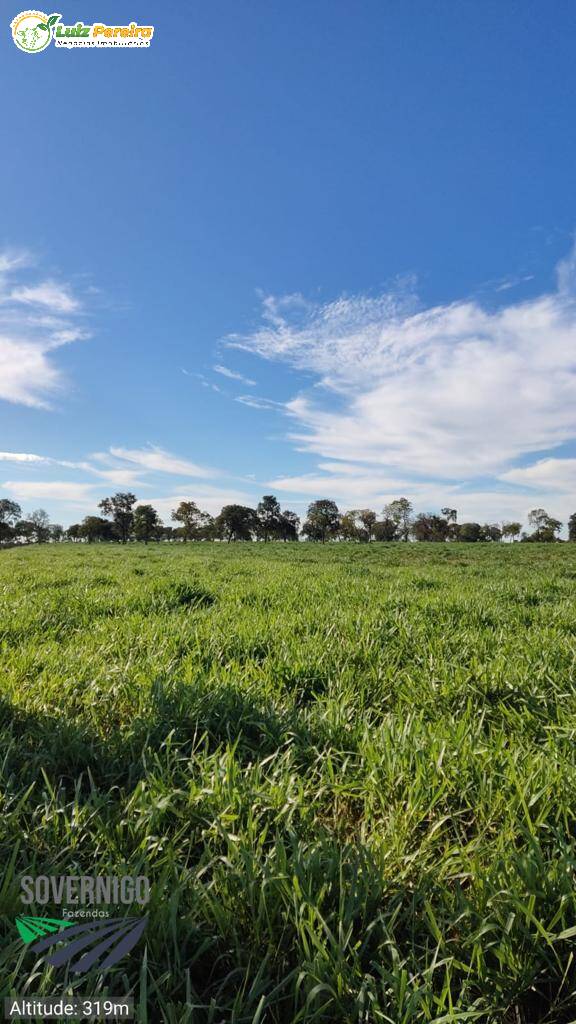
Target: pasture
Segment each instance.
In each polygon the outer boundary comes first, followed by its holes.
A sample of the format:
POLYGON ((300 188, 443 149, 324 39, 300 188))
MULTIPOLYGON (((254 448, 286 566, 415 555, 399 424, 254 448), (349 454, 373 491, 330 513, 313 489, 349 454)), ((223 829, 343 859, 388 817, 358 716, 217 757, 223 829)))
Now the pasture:
POLYGON ((325 1022, 412 1024, 477 1021, 487 1024, 566 1024, 576 1018, 576 544, 202 544, 52 545, 0 551, 0 993, 96 992, 134 995, 139 1024, 319 1024, 325 1022), (20 875, 112 874, 148 874, 152 885, 149 927, 138 947, 106 975, 76 978, 34 960, 16 934, 20 875))

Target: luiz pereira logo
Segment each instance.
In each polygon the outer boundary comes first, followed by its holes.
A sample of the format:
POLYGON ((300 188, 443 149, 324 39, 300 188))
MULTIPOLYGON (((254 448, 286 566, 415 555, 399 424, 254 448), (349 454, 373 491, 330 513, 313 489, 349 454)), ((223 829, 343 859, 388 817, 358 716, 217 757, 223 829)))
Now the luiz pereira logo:
POLYGON ((15 922, 20 937, 34 954, 45 954, 46 962, 56 968, 66 966, 72 973, 83 974, 94 968, 103 971, 112 967, 131 951, 141 937, 147 925, 147 916, 110 917, 107 907, 119 904, 144 906, 150 899, 150 886, 146 876, 40 876, 35 879, 26 875, 21 881, 23 903, 43 906, 50 903, 62 906, 63 917, 19 915, 15 922), (77 922, 81 917, 91 917, 88 921, 77 922))
POLYGON ((123 25, 109 25, 96 22, 89 24, 78 21, 72 25, 61 23, 62 14, 56 13, 48 15, 40 11, 25 11, 17 15, 10 23, 14 42, 19 49, 27 53, 39 53, 46 49, 53 39, 56 48, 94 48, 127 47, 134 48, 149 47, 154 33, 154 27, 150 25, 140 25, 134 21, 123 25))

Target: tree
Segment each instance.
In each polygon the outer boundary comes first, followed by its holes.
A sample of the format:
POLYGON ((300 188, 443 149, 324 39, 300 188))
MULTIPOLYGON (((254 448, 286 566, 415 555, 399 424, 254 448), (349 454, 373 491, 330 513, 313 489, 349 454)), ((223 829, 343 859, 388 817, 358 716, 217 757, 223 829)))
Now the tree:
POLYGON ((458 538, 457 510, 449 507, 445 507, 441 509, 441 513, 448 523, 448 531, 447 540, 453 540, 458 538))
POLYGON ((97 541, 110 541, 114 539, 114 525, 104 518, 97 516, 86 516, 78 528, 77 536, 81 539, 85 539, 90 543, 97 541))
POLYGON ((481 540, 482 533, 482 529, 481 525, 475 522, 467 522, 459 525, 458 530, 457 539, 462 542, 477 542, 481 540))
POLYGON ((572 542, 576 542, 576 513, 573 513, 570 517, 568 521, 568 540, 572 542))
POLYGON ((9 499, 2 498, 0 501, 0 522, 12 524, 22 517, 22 511, 20 505, 9 499))
POLYGON ((562 523, 552 517, 542 508, 538 508, 532 510, 528 515, 528 524, 534 528, 534 530, 529 539, 535 542, 552 542, 557 539, 556 535, 562 527, 562 523))
POLYGON ((32 529, 31 534, 36 543, 44 543, 49 540, 50 532, 50 522, 49 517, 46 511, 42 509, 38 509, 29 514, 28 518, 28 522, 32 524, 32 529))
POLYGON ((528 513, 528 521, 529 525, 537 529, 539 529, 545 526, 548 519, 548 514, 543 508, 535 508, 528 513))
POLYGON ((384 517, 390 519, 395 523, 398 539, 408 542, 409 538, 413 511, 413 507, 408 499, 402 497, 393 501, 385 506, 383 512, 384 517))
POLYGON ((126 544, 132 532, 133 527, 134 515, 133 509, 137 499, 135 495, 129 492, 118 492, 114 496, 105 498, 99 503, 98 507, 103 511, 104 515, 112 518, 116 534, 120 539, 122 544, 126 544))
POLYGON ((81 524, 71 524, 66 531, 66 537, 71 540, 75 542, 82 539, 81 534, 81 524))
POLYGON ((214 517, 207 512, 201 512, 201 530, 198 539, 201 540, 214 540, 217 535, 214 517))
POLYGON ((364 531, 366 541, 370 543, 374 535, 374 529, 377 519, 376 513, 370 509, 360 509, 357 514, 364 531))
POLYGON ((171 516, 172 520, 182 524, 179 533, 185 543, 187 541, 200 540, 206 533, 206 529, 208 525, 212 520, 208 513, 201 511, 194 501, 182 501, 176 509, 172 511, 171 516))
POLYGON ((512 521, 503 523, 502 528, 502 537, 509 538, 512 543, 521 534, 522 525, 520 522, 512 521))
POLYGON ((252 540, 258 530, 259 524, 254 509, 236 504, 232 504, 223 507, 214 524, 217 535, 228 542, 240 540, 252 540))
POLYGON ((318 540, 324 543, 329 538, 337 535, 340 525, 340 516, 338 508, 335 502, 329 499, 321 499, 311 503, 308 507, 306 520, 303 527, 303 533, 313 540, 318 540))
POLYGON ((4 498, 0 500, 0 544, 11 540, 14 536, 14 525, 22 516, 22 512, 21 508, 16 502, 4 498))
POLYGON ((502 532, 500 527, 496 524, 483 524, 481 528, 481 533, 480 540, 487 542, 499 542, 502 538, 502 532))
POLYGON ((158 514, 152 505, 144 504, 139 506, 135 509, 133 521, 134 534, 137 540, 148 544, 151 539, 157 538, 162 528, 162 523, 158 514))
POLYGON ((412 534, 416 540, 420 541, 437 542, 443 542, 447 540, 450 530, 448 520, 435 514, 430 514, 420 513, 415 519, 411 528, 412 534))
POLYGON ((169 541, 180 540, 180 532, 179 528, 175 528, 171 526, 167 525, 163 525, 160 535, 160 539, 164 541, 169 541))
POLYGON ((29 543, 35 540, 36 526, 34 522, 30 519, 20 519, 14 524, 13 533, 14 538, 25 542, 29 543))
POLYGON ((280 504, 274 495, 264 495, 260 502, 258 503, 256 511, 259 527, 259 532, 265 543, 272 537, 276 537, 279 535, 281 512, 280 504))
POLYGON ((375 540, 379 542, 391 542, 397 540, 397 525, 395 521, 389 517, 385 517, 384 519, 376 522, 373 531, 375 540))
POLYGON ((60 543, 64 538, 65 532, 63 526, 60 524, 54 523, 49 528, 49 538, 51 542, 60 543))
POLYGON ((279 536, 284 541, 298 541, 298 537, 300 524, 300 519, 295 512, 288 510, 284 510, 281 514, 279 526, 279 536))
POLYGON ((341 516, 340 529, 340 534, 343 539, 364 542, 370 542, 374 534, 374 528, 376 521, 376 513, 369 509, 349 510, 341 516))
POLYGON ((343 540, 352 541, 356 541, 360 540, 360 532, 356 520, 357 512, 353 510, 342 513, 340 520, 340 535, 343 540))

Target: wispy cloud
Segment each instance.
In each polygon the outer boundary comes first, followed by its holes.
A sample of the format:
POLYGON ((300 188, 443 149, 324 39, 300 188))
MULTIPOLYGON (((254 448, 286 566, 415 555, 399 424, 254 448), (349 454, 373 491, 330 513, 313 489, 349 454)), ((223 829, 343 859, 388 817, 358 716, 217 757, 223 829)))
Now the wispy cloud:
POLYGON ((274 409, 286 409, 286 404, 280 402, 262 397, 250 395, 240 395, 235 398, 236 401, 247 406, 257 409, 265 410, 274 409))
POLYGON ((29 453, 5 452, 0 452, 0 461, 9 462, 35 464, 46 464, 53 461, 45 457, 29 453))
POLYGON ((47 456, 30 453, 8 452, 0 452, 0 462, 13 462, 22 464, 37 465, 48 465, 59 466, 73 469, 92 470, 91 464, 86 461, 74 461, 58 459, 47 456))
POLYGON ((157 446, 150 446, 138 449, 131 449, 120 447, 111 447, 108 453, 97 453, 94 457, 101 460, 107 460, 111 456, 115 459, 130 463, 141 467, 145 470, 182 476, 208 478, 217 475, 217 470, 199 465, 188 460, 175 455, 157 446))
POLYGON ((240 382, 248 386, 256 386, 256 381, 244 376, 244 375, 225 366, 220 364, 217 364, 212 367, 214 371, 232 380, 240 382))
POLYGON ((12 289, 9 295, 12 301, 45 308, 53 312, 66 314, 78 311, 80 307, 79 301, 71 293, 70 287, 66 284, 48 280, 33 286, 19 286, 12 289))
POLYGON ((526 274, 507 278, 506 278, 498 282, 495 289, 498 292, 507 291, 526 283, 534 279, 534 274, 526 274))
POLYGON ((12 452, 0 452, 0 462, 9 462, 33 467, 38 466, 55 466, 84 471, 112 483, 128 485, 138 483, 143 486, 145 475, 158 473, 186 477, 195 477, 207 479, 220 475, 219 471, 211 467, 203 467, 156 446, 151 446, 135 449, 114 446, 105 452, 96 452, 86 459, 74 461, 32 453, 12 452))
POLYGON ((118 486, 147 486, 140 471, 125 465, 121 465, 116 468, 110 467, 104 468, 88 460, 74 461, 49 457, 32 453, 0 452, 0 462, 8 462, 31 466, 44 466, 61 467, 73 470, 80 470, 95 476, 102 480, 118 486))
MULTIPOLYGON (((262 301, 262 325, 250 335, 231 335, 226 343, 231 347, 247 350, 270 360, 283 361, 295 367, 316 373, 327 386, 349 385, 352 380, 364 381, 368 363, 378 347, 383 358, 385 347, 380 340, 383 326, 397 322, 415 307, 415 297, 403 282, 398 292, 390 293, 374 298, 365 296, 342 297, 333 302, 319 305, 307 301, 300 294, 281 297, 267 296, 262 301)), ((388 365, 393 366, 392 351, 387 361, 388 365)))
POLYGON ((0 252, 0 274, 4 274, 29 265, 32 261, 30 254, 24 250, 12 250, 6 249, 0 252))
POLYGON ((199 380, 203 388, 212 390, 218 393, 223 393, 221 387, 213 382, 209 381, 204 374, 197 372, 191 372, 183 368, 180 371, 187 376, 193 377, 199 380))

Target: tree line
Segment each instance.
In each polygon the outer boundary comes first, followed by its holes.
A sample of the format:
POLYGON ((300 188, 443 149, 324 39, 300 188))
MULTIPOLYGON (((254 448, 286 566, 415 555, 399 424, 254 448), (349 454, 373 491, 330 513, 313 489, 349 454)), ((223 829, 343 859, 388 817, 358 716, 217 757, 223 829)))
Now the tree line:
MULTIPOLYGON (((181 501, 171 513, 172 525, 165 525, 151 504, 137 504, 138 498, 130 492, 119 492, 99 502, 100 515, 91 515, 65 529, 61 525, 52 523, 44 509, 39 509, 24 516, 20 505, 8 499, 0 499, 0 545, 70 541, 92 543, 96 542, 169 541, 187 542, 200 541, 275 541, 294 542, 301 538, 322 543, 344 540, 360 543, 404 541, 449 542, 498 542, 502 541, 557 542, 563 524, 541 508, 533 509, 528 516, 528 530, 523 530, 521 522, 486 523, 468 522, 459 523, 457 510, 449 507, 442 508, 440 513, 415 513, 411 502, 403 496, 385 505, 380 517, 375 511, 365 508, 340 512, 336 503, 328 498, 310 502, 303 524, 295 512, 282 509, 275 495, 265 495, 255 508, 236 504, 225 505, 216 517, 202 511, 193 500, 181 501)), ((568 540, 576 542, 576 512, 568 520, 568 540)))

